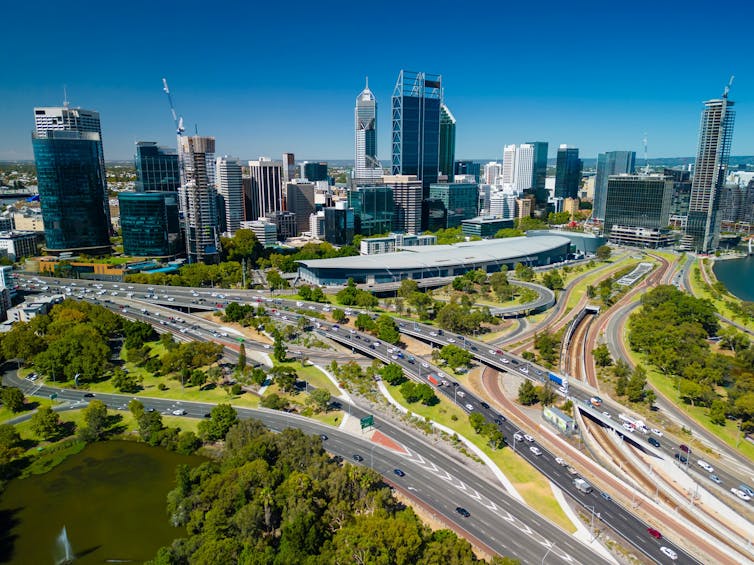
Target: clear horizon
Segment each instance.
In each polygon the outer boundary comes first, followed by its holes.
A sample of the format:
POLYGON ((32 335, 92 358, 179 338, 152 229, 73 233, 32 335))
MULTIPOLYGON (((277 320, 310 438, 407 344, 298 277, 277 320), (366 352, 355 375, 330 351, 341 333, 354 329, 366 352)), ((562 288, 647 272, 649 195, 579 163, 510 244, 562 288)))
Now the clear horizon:
MULTIPOLYGON (((730 94, 737 112, 731 155, 754 155, 754 82, 748 37, 722 26, 709 27, 708 12, 697 2, 636 3, 630 13, 598 2, 581 2, 579 7, 546 1, 534 18, 528 6, 470 2, 460 14, 456 4, 445 0, 419 5, 379 5, 368 11, 337 0, 314 10, 310 3, 288 2, 285 20, 278 6, 253 6, 232 2, 208 12, 204 3, 192 0, 175 5, 134 0, 127 10, 85 0, 62 23, 39 17, 60 10, 59 5, 45 0, 37 4, 15 3, 5 8, 4 79, 0 85, 1 160, 32 159, 33 107, 62 104, 65 84, 70 104, 101 112, 105 156, 108 161, 130 161, 136 141, 147 140, 174 147, 176 136, 161 78, 167 77, 178 113, 184 117, 187 131, 216 137, 219 155, 280 158, 283 152, 293 152, 298 160, 353 160, 353 107, 367 75, 378 102, 378 157, 390 160, 390 97, 400 68, 442 74, 446 102, 458 120, 456 159, 479 159, 482 154, 501 160, 503 145, 534 140, 549 141, 551 158, 561 143, 577 147, 585 159, 610 150, 631 150, 643 157, 642 140, 647 133, 650 159, 695 156, 703 101, 720 97, 732 73, 737 75, 730 94), (412 25, 411 34, 391 35, 400 18, 412 25), (31 35, 27 23, 34 21, 38 31, 31 35)), ((737 21, 746 21, 754 8, 743 3, 735 8, 737 21)))

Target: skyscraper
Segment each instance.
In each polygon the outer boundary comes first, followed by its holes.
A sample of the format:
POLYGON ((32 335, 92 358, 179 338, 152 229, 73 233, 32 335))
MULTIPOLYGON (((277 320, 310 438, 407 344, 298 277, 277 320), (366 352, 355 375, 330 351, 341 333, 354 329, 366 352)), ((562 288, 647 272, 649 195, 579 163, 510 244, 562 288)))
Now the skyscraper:
POLYGON ((607 192, 608 177, 612 175, 627 174, 633 174, 635 167, 635 152, 629 151, 613 151, 598 154, 595 182, 593 209, 592 218, 604 221, 607 192))
POLYGON ((490 162, 485 164, 483 170, 483 179, 485 184, 493 185, 498 184, 498 179, 501 177, 503 168, 501 164, 496 162, 490 162))
POLYGON ((455 148, 456 120, 446 105, 442 103, 440 114, 440 128, 439 169, 440 174, 447 176, 448 182, 453 182, 454 178, 455 148))
POLYGON ((415 175, 422 183, 423 190, 422 198, 427 198, 430 183, 437 182, 439 167, 440 109, 442 102, 442 76, 401 70, 392 97, 392 175, 415 175))
POLYGON ((481 164, 471 161, 455 161, 454 174, 457 175, 474 175, 476 182, 480 182, 481 174, 481 164))
POLYGON ((467 183, 433 183, 430 187, 430 199, 439 201, 442 205, 444 212, 445 225, 441 226, 443 229, 461 226, 461 221, 477 216, 479 203, 479 188, 477 184, 467 183))
POLYGON ((570 148, 566 145, 560 145, 557 155, 556 167, 555 190, 554 196, 557 198, 577 198, 581 180, 582 166, 582 162, 579 158, 579 152, 578 148, 570 148))
POLYGON ((120 213, 120 222, 124 253, 135 257, 172 257, 184 252, 186 247, 182 245, 179 217, 179 200, 177 191, 161 192, 127 192, 123 191, 118 194, 120 213))
POLYGON ((249 161, 251 184, 251 221, 266 216, 269 212, 283 211, 282 174, 282 164, 261 156, 258 161, 249 161))
POLYGON ((66 100, 63 107, 38 107, 34 108, 35 118, 35 133, 39 134, 48 131, 65 131, 98 133, 99 139, 97 147, 103 185, 102 204, 107 221, 109 231, 110 219, 109 200, 108 195, 100 118, 99 113, 95 111, 69 107, 66 100))
POLYGON ((377 133, 376 129, 377 111, 377 104, 376 99, 369 88, 367 79, 366 85, 363 91, 357 96, 354 114, 355 126, 355 157, 353 178, 357 180, 362 179, 366 180, 379 178, 382 174, 382 167, 377 157, 377 133))
POLYGON ((394 229, 398 232, 417 234, 422 230, 422 212, 423 192, 422 182, 414 176, 406 175, 383 176, 384 185, 391 187, 393 192, 394 206, 394 229))
POLYGON ((304 161, 301 165, 301 177, 311 182, 324 181, 328 181, 328 166, 327 162, 314 162, 304 161))
POLYGON ((606 197, 606 210, 604 222, 604 233, 614 242, 623 244, 654 247, 665 245, 669 242, 668 227, 673 188, 673 180, 662 175, 635 175, 623 174, 609 176, 606 197))
POLYGON ((217 191, 224 201, 225 222, 225 230, 232 236, 239 229, 244 218, 244 191, 242 177, 242 170, 241 165, 238 159, 223 156, 216 159, 216 183, 217 191))
POLYGON ((735 112, 729 108, 735 104, 728 99, 728 86, 722 98, 706 101, 701 119, 698 150, 694 168, 685 240, 684 245, 688 248, 706 253, 712 251, 717 247, 719 239, 720 220, 718 216, 721 192, 726 177, 735 116, 735 112))
POLYGON ((181 161, 181 181, 180 198, 184 221, 187 255, 190 263, 200 262, 214 263, 219 261, 219 235, 215 166, 215 138, 200 136, 180 136, 179 141, 179 157, 181 161))
MULTIPOLYGON (((501 181, 502 186, 508 188, 512 187, 514 181, 515 171, 516 148, 515 144, 505 145, 503 151, 503 159, 501 173, 502 178, 501 181)), ((492 181, 487 181, 491 184, 494 184, 494 178, 492 181)))
POLYGON ((348 191, 348 207, 354 209, 355 219, 355 231, 359 234, 370 236, 387 233, 393 230, 395 206, 393 190, 390 186, 377 186, 360 187, 348 191))
POLYGON ((532 189, 534 182, 534 147, 529 144, 520 144, 516 149, 515 167, 513 188, 515 192, 520 193, 532 189))
POLYGON ((298 235, 302 232, 309 230, 309 219, 311 214, 315 212, 315 188, 313 183, 301 182, 299 178, 299 182, 286 183, 286 210, 295 214, 295 219, 296 227, 294 235, 298 235))
POLYGON ((536 204, 541 207, 547 203, 548 195, 545 185, 546 181, 548 154, 548 142, 538 142, 527 142, 527 144, 532 146, 534 155, 533 160, 533 182, 532 191, 535 197, 536 204))
POLYGON ((283 184, 290 182, 292 182, 296 175, 295 155, 292 153, 283 153, 282 169, 283 175, 283 184))
POLYGON ((93 255, 105 254, 111 251, 109 237, 109 223, 102 204, 102 194, 105 189, 104 172, 101 166, 101 142, 99 133, 49 129, 32 133, 32 140, 44 227, 47 251, 54 254, 69 252, 93 255))
POLYGON ((180 170, 177 152, 171 148, 159 147, 156 142, 140 141, 136 143, 136 154, 134 160, 136 175, 135 191, 140 192, 165 191, 176 192, 180 186, 180 170))

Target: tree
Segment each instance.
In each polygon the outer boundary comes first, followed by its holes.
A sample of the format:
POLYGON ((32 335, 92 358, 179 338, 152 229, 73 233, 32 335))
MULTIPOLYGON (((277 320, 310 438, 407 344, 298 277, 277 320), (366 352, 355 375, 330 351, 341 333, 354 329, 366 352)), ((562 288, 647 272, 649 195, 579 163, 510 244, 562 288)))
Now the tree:
POLYGON ((427 406, 431 406, 437 403, 439 400, 436 396, 433 388, 429 385, 425 383, 417 384, 415 391, 416 395, 421 403, 427 406))
POLYGON ((83 410, 84 422, 84 427, 79 431, 80 435, 84 441, 89 442, 97 441, 103 438, 109 426, 107 406, 101 400, 92 400, 87 407, 83 410))
POLYGON ((324 293, 320 287, 313 287, 311 294, 311 300, 319 303, 324 302, 328 302, 324 294, 324 293))
POLYGON ((400 298, 408 299, 414 292, 418 292, 418 284, 415 280, 411 279, 404 279, 401 284, 397 293, 400 298))
POLYGON ((113 372, 112 382, 113 386, 121 392, 128 393, 133 393, 138 392, 141 388, 140 384, 142 379, 140 376, 133 375, 124 371, 124 370, 117 366, 113 372))
POLYGON ((626 393, 627 397, 630 402, 639 402, 644 400, 645 392, 644 388, 647 382, 646 375, 646 370, 641 365, 637 365, 634 370, 633 373, 628 381, 626 388, 626 393))
POLYGON ((519 403, 528 406, 537 403, 539 400, 539 395, 537 389, 530 380, 526 380, 519 385, 518 394, 518 399, 519 403))
POLYGON ((277 269, 270 269, 266 275, 267 284, 271 290, 282 289, 289 288, 290 286, 287 280, 282 277, 280 273, 277 269))
POLYGON ((276 361, 280 362, 284 362, 287 357, 287 348, 283 341, 282 336, 279 332, 275 332, 274 338, 273 349, 273 357, 276 361))
POLYGON ((611 254, 611 248, 607 245, 602 245, 595 250, 595 255, 598 259, 602 261, 606 261, 610 258, 611 254))
POLYGON ((286 408, 288 404, 286 400, 278 394, 274 393, 270 393, 263 396, 260 401, 260 405, 265 408, 276 410, 282 410, 286 408))
POLYGON ((465 367, 469 366, 473 357, 470 352, 462 348, 452 344, 449 344, 442 347, 439 354, 440 358, 444 360, 448 366, 454 369, 461 367, 465 367))
POLYGON ((2 472, 2 467, 17 457, 23 454, 24 450, 21 445, 21 436, 12 424, 0 424, 0 472, 2 472))
POLYGON ((359 313, 354 323, 357 329, 361 331, 370 331, 375 329, 376 327, 375 323, 369 315, 364 313, 359 313))
POLYGON ((245 370, 247 361, 245 344, 242 342, 239 346, 238 358, 237 367, 236 367, 239 372, 243 372, 245 370))
POLYGON ((145 409, 143 403, 136 399, 132 399, 128 404, 128 408, 132 415, 137 419, 144 413, 145 409))
POLYGON ((295 388, 298 377, 295 368, 288 366, 278 365, 270 369, 269 373, 274 379, 280 389, 286 392, 292 392, 295 388))
POLYGON ((332 310, 331 314, 334 321, 338 323, 343 323, 346 319, 346 315, 344 310, 337 308, 336 308, 332 310))
POLYGON ((177 439, 176 450, 177 452, 184 455, 191 455, 203 444, 193 431, 181 431, 177 439))
POLYGON ((164 427, 161 414, 157 411, 144 411, 137 419, 138 426, 141 439, 150 445, 158 445, 160 441, 160 434, 164 427))
POLYGON ((41 406, 33 415, 31 419, 31 429, 34 434, 45 440, 52 440, 58 438, 61 432, 61 423, 58 413, 54 411, 48 406, 41 406))
POLYGON ((376 331, 379 339, 388 343, 397 344, 400 340, 400 333, 397 325, 392 317, 386 314, 381 314, 376 321, 376 331))
POLYGON ((529 281, 533 280, 534 276, 534 272, 532 268, 521 263, 516 263, 514 270, 516 276, 519 280, 524 281, 529 281))
POLYGON ((548 223, 552 225, 561 225, 567 223, 571 220, 571 216, 569 212, 550 212, 548 215, 548 223))
POLYGON ((557 270, 553 270, 547 272, 542 275, 542 284, 551 290, 562 290, 564 287, 564 282, 560 274, 557 270))
POLYGON ((607 367, 611 365, 613 361, 609 349, 606 344, 602 343, 591 351, 594 358, 596 365, 600 367, 607 367))
POLYGON ((311 402, 316 412, 326 412, 329 406, 331 400, 331 396, 330 392, 323 388, 319 388, 310 392, 310 398, 311 402))
POLYGON ((210 419, 200 422, 198 428, 199 436, 207 441, 215 441, 224 439, 229 429, 238 422, 238 417, 234 408, 229 404, 222 403, 215 406, 210 413, 210 419))
POLYGON ((5 406, 10 410, 15 413, 22 411, 25 406, 25 398, 23 392, 19 389, 15 387, 6 387, 8 388, 3 388, 0 394, 0 399, 5 406))
POLYGON ((487 422, 485 417, 481 413, 477 412, 471 412, 469 415, 469 422, 472 427, 476 433, 481 433, 483 427, 487 422))

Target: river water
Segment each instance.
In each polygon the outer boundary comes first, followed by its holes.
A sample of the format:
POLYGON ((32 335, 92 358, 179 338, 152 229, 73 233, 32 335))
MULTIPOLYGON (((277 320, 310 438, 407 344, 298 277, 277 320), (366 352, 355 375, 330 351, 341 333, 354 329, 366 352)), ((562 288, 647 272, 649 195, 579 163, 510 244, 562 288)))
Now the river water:
POLYGON ((754 255, 739 259, 716 261, 714 265, 714 273, 718 280, 723 283, 730 292, 739 298, 746 301, 754 301, 754 255))
POLYGON ((107 441, 93 444, 45 474, 15 480, 8 484, 0 502, 0 561, 15 564, 54 565, 57 539, 65 525, 77 565, 100 564, 113 560, 140 563, 153 558, 158 548, 185 534, 184 530, 170 526, 166 512, 166 495, 174 487, 175 469, 178 464, 198 465, 204 458, 182 456, 166 450, 128 441, 107 441))

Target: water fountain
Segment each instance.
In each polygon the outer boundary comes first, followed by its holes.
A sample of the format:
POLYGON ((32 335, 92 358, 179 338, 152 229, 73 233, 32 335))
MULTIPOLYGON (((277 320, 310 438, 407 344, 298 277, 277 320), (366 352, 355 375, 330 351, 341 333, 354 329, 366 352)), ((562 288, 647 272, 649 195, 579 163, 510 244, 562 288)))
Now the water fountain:
POLYGON ((55 565, 65 565, 73 562, 75 556, 74 556, 65 526, 63 526, 62 530, 56 539, 55 548, 55 565))

